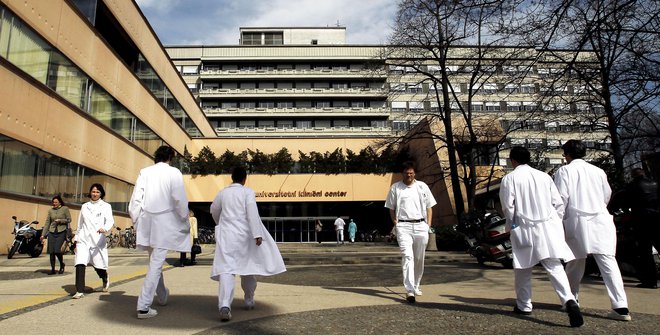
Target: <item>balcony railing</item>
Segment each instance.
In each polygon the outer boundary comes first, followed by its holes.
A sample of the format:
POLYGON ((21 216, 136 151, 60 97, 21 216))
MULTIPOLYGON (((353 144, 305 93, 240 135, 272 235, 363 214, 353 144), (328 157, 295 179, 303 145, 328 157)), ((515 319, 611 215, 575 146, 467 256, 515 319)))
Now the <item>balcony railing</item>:
POLYGON ((264 96, 273 95, 273 96, 288 95, 365 95, 386 96, 388 92, 386 89, 380 88, 358 87, 360 88, 252 88, 248 89, 228 88, 206 88, 200 89, 199 93, 201 97, 225 96, 234 96, 238 95, 245 96, 264 96))
POLYGON ((364 116, 378 116, 385 117, 390 114, 389 108, 371 108, 349 107, 337 107, 315 108, 311 107, 305 108, 262 108, 258 107, 252 108, 220 108, 206 107, 202 109, 207 116, 224 116, 239 115, 244 116, 248 115, 253 116, 276 115, 293 115, 300 116, 311 115, 316 116, 324 114, 329 114, 335 116, 353 116, 357 115, 364 116))
POLYGON ((305 128, 287 127, 283 128, 273 127, 258 127, 236 128, 230 128, 216 127, 216 133, 221 137, 243 137, 247 135, 254 137, 297 137, 330 135, 334 137, 348 136, 353 137, 361 137, 390 136, 394 134, 392 127, 311 127, 305 128))
POLYGON ((276 76, 284 76, 288 77, 303 76, 320 76, 324 77, 329 76, 366 77, 380 77, 384 78, 387 76, 387 72, 383 70, 377 71, 361 69, 335 68, 321 68, 317 69, 237 69, 233 70, 205 69, 200 71, 200 77, 205 78, 232 77, 236 76, 247 77, 276 76))

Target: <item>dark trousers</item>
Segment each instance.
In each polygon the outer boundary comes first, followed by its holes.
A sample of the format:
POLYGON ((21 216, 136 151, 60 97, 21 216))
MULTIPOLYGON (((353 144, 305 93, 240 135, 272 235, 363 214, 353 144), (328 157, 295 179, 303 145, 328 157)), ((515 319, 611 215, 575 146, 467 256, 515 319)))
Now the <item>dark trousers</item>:
MULTIPOLYGON (((76 278, 75 282, 76 286, 76 291, 79 293, 84 293, 85 283, 85 274, 86 266, 81 264, 76 265, 76 278)), ((107 282, 108 277, 107 270, 94 268, 97 274, 102 280, 104 284, 107 282)))
POLYGON ((637 220, 638 228, 636 233, 637 241, 637 250, 638 262, 636 272, 637 272, 637 276, 641 283, 647 285, 657 285, 657 268, 654 257, 652 253, 652 247, 655 247, 656 250, 660 251, 660 217, 654 216, 644 216, 646 217, 641 217, 637 220))

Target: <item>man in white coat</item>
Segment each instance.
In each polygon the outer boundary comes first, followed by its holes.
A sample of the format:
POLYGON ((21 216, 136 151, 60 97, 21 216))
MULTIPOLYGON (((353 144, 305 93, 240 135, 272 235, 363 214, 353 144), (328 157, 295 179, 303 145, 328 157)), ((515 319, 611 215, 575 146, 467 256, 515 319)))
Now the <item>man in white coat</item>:
POLYGON ((255 194, 253 190, 244 186, 247 178, 247 171, 241 167, 236 167, 232 173, 232 184, 222 190, 217 194, 210 207, 210 212, 216 224, 215 231, 216 245, 211 278, 219 282, 219 301, 220 319, 224 322, 231 320, 231 305, 234 297, 235 275, 241 275, 241 285, 244 292, 244 300, 245 308, 249 310, 254 308, 254 295, 257 285, 256 275, 267 276, 278 274, 286 271, 283 260, 275 242, 261 221, 257 207, 255 194))
POLYGON ((533 267, 540 262, 546 270, 554 288, 569 316, 569 322, 572 327, 580 327, 583 323, 583 318, 575 298, 570 289, 570 285, 561 260, 568 261, 574 258, 572 253, 565 241, 562 223, 563 205, 561 198, 550 176, 529 166, 530 152, 522 147, 513 147, 510 152, 510 157, 514 170, 503 178, 500 187, 500 199, 503 211, 511 237, 515 280, 516 302, 514 313, 525 315, 530 315, 532 311, 532 293, 531 280, 533 267))
POLYGON ((137 316, 140 320, 157 316, 157 311, 150 307, 156 294, 159 305, 166 305, 169 295, 169 290, 165 287, 162 270, 168 250, 182 252, 191 250, 190 227, 188 221, 188 202, 184 187, 182 174, 179 170, 169 165, 175 154, 174 150, 168 146, 162 146, 155 151, 155 164, 140 170, 129 205, 129 213, 135 225, 137 238, 137 248, 149 251, 149 267, 137 304, 137 316))
POLYGON ((403 285, 406 291, 406 300, 411 303, 415 303, 417 296, 421 296, 420 284, 424 270, 425 249, 428 243, 430 226, 432 226, 432 207, 436 205, 436 201, 426 183, 415 179, 415 164, 411 162, 404 162, 402 172, 403 180, 395 183, 391 187, 385 202, 385 207, 389 209, 390 217, 393 223, 402 258, 403 285))
POLYGON ((579 286, 584 273, 587 254, 592 254, 598 266, 606 286, 613 310, 607 316, 615 320, 628 321, 632 319, 629 313, 627 299, 620 271, 615 258, 616 246, 616 230, 613 220, 607 209, 607 205, 610 199, 611 191, 605 172, 601 169, 588 163, 582 159, 586 154, 586 149, 583 143, 577 140, 569 140, 562 147, 567 164, 558 169, 554 176, 554 180, 565 206, 565 214, 563 220, 565 231, 566 240, 576 258, 565 266, 573 294, 578 298, 579 286))

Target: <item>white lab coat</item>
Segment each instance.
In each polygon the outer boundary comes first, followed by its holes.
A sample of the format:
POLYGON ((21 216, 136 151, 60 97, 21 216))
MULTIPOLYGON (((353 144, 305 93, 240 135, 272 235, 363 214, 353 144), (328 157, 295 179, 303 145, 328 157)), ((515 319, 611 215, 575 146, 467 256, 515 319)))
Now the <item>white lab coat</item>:
POLYGON ((129 205, 129 213, 134 223, 136 230, 137 247, 141 249, 157 248, 183 252, 189 252, 191 248, 190 227, 188 220, 189 209, 181 172, 177 169, 161 162, 141 170, 136 183, 129 205))
POLYGON ((90 201, 82 205, 78 220, 76 234, 76 246, 75 265, 87 265, 91 263, 96 269, 107 269, 109 264, 106 240, 106 235, 97 231, 102 228, 107 231, 111 230, 114 224, 111 205, 100 199, 95 202, 90 201))
POLYGON ((561 259, 565 261, 573 260, 574 256, 564 239, 564 233, 561 218, 563 214, 563 204, 558 192, 550 176, 527 165, 520 165, 504 177, 500 186, 500 199, 504 216, 507 222, 507 228, 510 232, 513 254, 513 264, 515 269, 523 269, 532 267, 542 260, 550 258, 561 259), (517 227, 511 230, 512 225, 517 227))
POLYGON ((427 209, 433 207, 437 203, 430 190, 427 184, 418 180, 414 180, 413 184, 409 186, 402 181, 397 182, 392 185, 386 199, 384 207, 394 210, 396 219, 418 219, 423 218, 428 225, 428 223, 430 218, 427 218, 427 209), (419 203, 414 203, 406 202, 401 195, 408 187, 414 188, 417 192, 419 203), (415 213, 419 212, 420 217, 402 217, 401 213, 402 211, 408 213, 415 213), (414 208, 403 208, 405 204, 414 206, 414 208))
POLYGON ((585 258, 589 254, 615 255, 616 249, 616 230, 613 220, 606 207, 612 193, 605 172, 601 169, 581 159, 573 159, 571 163, 563 166, 555 173, 554 180, 565 206, 565 213, 563 220, 567 243, 571 248, 576 258, 585 258))
POLYGON ((211 278, 218 281, 221 274, 247 275, 261 275, 265 276, 274 275, 286 271, 283 260, 275 242, 261 221, 258 211, 254 191, 238 183, 233 183, 218 193, 210 207, 210 211, 216 224, 215 229, 216 247, 211 278), (255 242, 256 237, 262 237, 262 244, 258 247, 255 242))

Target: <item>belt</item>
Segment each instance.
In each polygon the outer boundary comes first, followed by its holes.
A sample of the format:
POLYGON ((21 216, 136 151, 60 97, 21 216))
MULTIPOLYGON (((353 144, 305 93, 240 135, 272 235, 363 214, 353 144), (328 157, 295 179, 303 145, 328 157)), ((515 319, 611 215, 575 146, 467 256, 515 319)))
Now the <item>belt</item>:
POLYGON ((424 219, 415 219, 409 220, 399 219, 398 222, 405 222, 416 223, 423 222, 426 220, 424 219))

